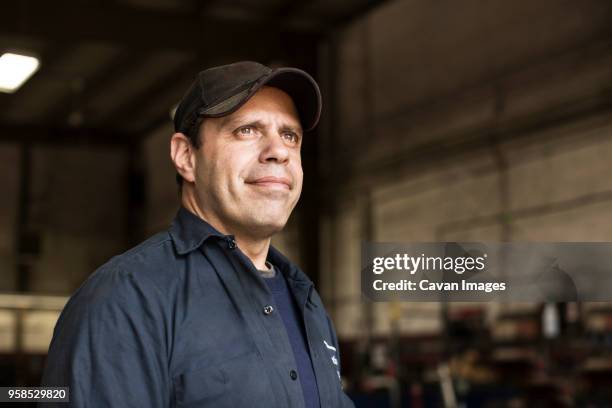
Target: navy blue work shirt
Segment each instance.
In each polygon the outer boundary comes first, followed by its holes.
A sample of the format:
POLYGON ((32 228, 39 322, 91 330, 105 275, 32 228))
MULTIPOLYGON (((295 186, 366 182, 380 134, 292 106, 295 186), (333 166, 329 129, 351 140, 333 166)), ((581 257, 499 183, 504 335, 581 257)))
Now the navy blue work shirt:
MULTIPOLYGON (((269 307, 273 302, 272 294, 251 261, 238 248, 232 235, 225 235, 181 206, 169 230, 155 235, 129 251, 114 257, 92 274, 70 299, 61 314, 55 328, 42 381, 43 386, 70 386, 70 407, 228 407, 303 408, 304 399, 291 346, 281 316, 269 307)), ((338 342, 333 326, 312 283, 303 272, 271 245, 266 259, 283 274, 303 316, 306 336, 322 407, 354 407, 341 388, 338 342)))

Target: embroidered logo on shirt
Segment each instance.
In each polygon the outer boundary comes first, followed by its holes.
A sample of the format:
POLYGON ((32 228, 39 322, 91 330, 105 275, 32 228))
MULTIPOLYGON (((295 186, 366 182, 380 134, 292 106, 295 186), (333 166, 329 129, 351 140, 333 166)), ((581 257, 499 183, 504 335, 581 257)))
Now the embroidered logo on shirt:
POLYGON ((327 348, 334 351, 335 353, 336 349, 336 348, 330 345, 324 340, 323 341, 323 342, 327 348))
POLYGON ((322 340, 326 348, 334 352, 333 353, 331 357, 332 364, 333 363, 336 367, 336 372, 338 377, 341 383, 341 376, 340 372, 338 368, 338 360, 336 356, 336 353, 337 349, 326 342, 326 340, 322 340))

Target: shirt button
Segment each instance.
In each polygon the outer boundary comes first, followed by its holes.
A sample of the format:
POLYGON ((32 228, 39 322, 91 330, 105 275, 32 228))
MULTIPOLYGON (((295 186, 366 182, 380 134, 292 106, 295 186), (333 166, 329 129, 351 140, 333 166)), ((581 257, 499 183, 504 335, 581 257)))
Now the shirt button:
POLYGON ((271 315, 274 310, 274 308, 270 305, 268 305, 263 308, 264 315, 271 315))
POLYGON ((235 240, 233 239, 232 239, 228 241, 228 246, 231 250, 232 249, 236 248, 237 245, 235 240))
POLYGON ((297 372, 295 370, 291 370, 289 374, 290 374, 290 378, 293 380, 296 380, 298 376, 297 372))

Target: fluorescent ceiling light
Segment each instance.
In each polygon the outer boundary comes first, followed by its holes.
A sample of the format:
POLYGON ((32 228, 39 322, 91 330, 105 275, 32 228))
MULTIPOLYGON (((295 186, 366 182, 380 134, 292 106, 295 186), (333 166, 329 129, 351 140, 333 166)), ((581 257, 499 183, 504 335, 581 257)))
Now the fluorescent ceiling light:
POLYGON ((0 58, 0 92, 9 93, 13 93, 35 73, 39 67, 39 60, 35 57, 10 53, 5 53, 0 58))

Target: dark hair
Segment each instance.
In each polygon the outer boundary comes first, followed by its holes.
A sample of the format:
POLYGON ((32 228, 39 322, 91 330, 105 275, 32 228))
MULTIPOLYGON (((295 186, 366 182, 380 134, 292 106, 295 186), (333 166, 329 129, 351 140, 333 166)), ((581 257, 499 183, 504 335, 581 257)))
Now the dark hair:
MULTIPOLYGON (((191 144, 195 149, 199 149, 201 146, 200 127, 203 121, 201 117, 197 119, 185 134, 189 140, 191 144)), ((181 175, 177 171, 176 176, 176 180, 178 187, 178 191, 179 197, 182 193, 182 186, 184 181, 181 175)))

